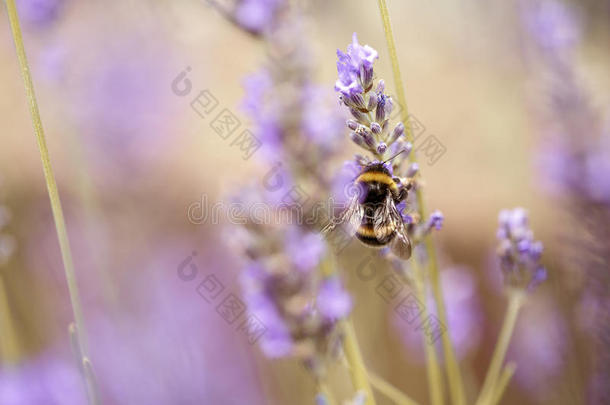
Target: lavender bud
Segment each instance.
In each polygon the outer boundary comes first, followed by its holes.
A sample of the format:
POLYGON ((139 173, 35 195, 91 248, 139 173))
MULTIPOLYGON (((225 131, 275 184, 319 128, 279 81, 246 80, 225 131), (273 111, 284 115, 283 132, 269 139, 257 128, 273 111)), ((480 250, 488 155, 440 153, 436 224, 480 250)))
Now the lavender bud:
POLYGON ((351 95, 350 100, 356 107, 361 108, 365 108, 365 105, 363 96, 359 93, 356 93, 351 95))
POLYGON ((376 145, 375 139, 374 138, 370 132, 367 132, 362 134, 362 136, 367 146, 374 150, 376 145))
POLYGON ((430 229, 435 228, 433 229, 440 230, 442 227, 444 219, 444 215, 438 210, 435 210, 430 216, 429 221, 429 225, 430 229))
POLYGON ((419 167, 417 163, 412 163, 409 167, 406 174, 406 177, 410 178, 415 176, 419 170, 419 167))
POLYGON ((394 143, 397 139, 403 135, 404 133, 405 128, 401 121, 394 128, 394 129, 388 142, 390 144, 394 143))
POLYGON ((361 166, 366 166, 369 162, 370 164, 369 159, 359 154, 356 154, 355 157, 355 162, 361 166))
POLYGON ((373 122, 372 124, 371 122, 370 128, 373 133, 377 135, 381 133, 382 132, 382 128, 377 122, 373 122))
POLYGON ((381 95, 378 95, 377 103, 375 120, 378 122, 383 122, 385 118, 385 110, 386 98, 383 94, 379 94, 381 95))
POLYGON ((386 99, 385 108, 385 114, 389 116, 393 110, 394 105, 393 100, 391 97, 387 97, 386 99))
POLYGON ((407 155, 412 151, 413 145, 411 142, 407 142, 404 146, 404 148, 402 148, 406 151, 405 154, 407 155))
POLYGON ((376 92, 379 93, 383 93, 383 92, 385 89, 385 83, 383 79, 380 79, 378 83, 376 88, 376 92))
POLYGON ((350 129, 354 131, 359 127, 359 124, 355 121, 350 119, 346 121, 346 126, 350 129))
POLYGON ((361 68, 360 73, 360 77, 362 82, 362 86, 365 92, 368 92, 373 83, 373 69, 372 65, 368 66, 363 65, 361 68))
POLYGON ((375 95, 371 95, 369 98, 367 108, 370 111, 376 110, 375 109, 377 105, 377 96, 375 95))
POLYGON ((357 145, 363 147, 365 147, 365 143, 362 135, 359 134, 355 132, 351 132, 349 136, 350 136, 350 139, 357 145))
POLYGON ((377 153, 381 155, 382 155, 386 152, 387 148, 387 145, 385 143, 381 142, 380 142, 377 147, 377 153))
POLYGON ((352 115, 356 120, 357 121, 361 123, 366 122, 365 117, 361 112, 353 108, 350 108, 350 112, 352 115))

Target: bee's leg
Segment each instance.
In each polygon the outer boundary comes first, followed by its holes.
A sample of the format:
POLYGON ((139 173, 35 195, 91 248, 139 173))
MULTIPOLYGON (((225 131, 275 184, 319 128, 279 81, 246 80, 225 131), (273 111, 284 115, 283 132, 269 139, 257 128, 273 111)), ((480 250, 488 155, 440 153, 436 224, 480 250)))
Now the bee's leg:
POLYGON ((407 181, 403 181, 403 180, 397 177, 393 177, 394 182, 398 185, 398 192, 396 196, 395 195, 395 199, 397 203, 403 201, 407 198, 408 194, 408 192, 411 188, 412 186, 411 182, 407 181))

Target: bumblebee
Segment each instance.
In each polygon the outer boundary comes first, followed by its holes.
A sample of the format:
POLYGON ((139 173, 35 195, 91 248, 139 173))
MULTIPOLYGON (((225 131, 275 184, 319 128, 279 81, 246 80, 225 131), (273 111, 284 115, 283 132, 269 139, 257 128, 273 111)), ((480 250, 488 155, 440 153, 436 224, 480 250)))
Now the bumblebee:
POLYGON ((411 255, 411 245, 402 216, 395 205, 405 200, 411 187, 411 183, 392 176, 385 164, 387 162, 371 162, 364 165, 361 171, 354 180, 355 188, 359 191, 351 200, 346 210, 323 229, 323 233, 329 232, 340 224, 346 223, 348 234, 355 235, 364 244, 370 247, 378 248, 389 246, 393 253, 403 259, 408 259, 411 255))

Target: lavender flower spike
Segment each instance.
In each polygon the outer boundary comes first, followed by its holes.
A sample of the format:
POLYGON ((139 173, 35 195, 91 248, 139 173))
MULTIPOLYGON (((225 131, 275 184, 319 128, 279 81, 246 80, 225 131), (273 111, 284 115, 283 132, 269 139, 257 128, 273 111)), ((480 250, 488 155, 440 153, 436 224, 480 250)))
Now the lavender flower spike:
MULTIPOLYGON (((389 116, 393 107, 393 101, 388 95, 384 94, 385 86, 383 80, 379 80, 375 86, 373 65, 378 56, 378 51, 367 45, 360 45, 354 32, 352 43, 347 46, 346 52, 337 49, 338 62, 337 62, 338 78, 335 85, 335 90, 339 93, 341 102, 348 108, 354 119, 348 121, 347 126, 352 131, 350 135, 353 142, 368 152, 373 154, 377 159, 382 160, 402 149, 409 151, 404 138, 404 125, 400 122, 391 128, 389 124, 389 116)), ((397 167, 401 160, 395 162, 397 167)))
POLYGON ((527 212, 522 208, 516 208, 512 210, 502 210, 499 215, 499 227, 497 232, 498 244, 497 253, 499 257, 506 284, 512 287, 530 290, 530 291, 546 279, 546 270, 540 263, 543 247, 542 242, 534 240, 533 232, 530 228, 527 212))

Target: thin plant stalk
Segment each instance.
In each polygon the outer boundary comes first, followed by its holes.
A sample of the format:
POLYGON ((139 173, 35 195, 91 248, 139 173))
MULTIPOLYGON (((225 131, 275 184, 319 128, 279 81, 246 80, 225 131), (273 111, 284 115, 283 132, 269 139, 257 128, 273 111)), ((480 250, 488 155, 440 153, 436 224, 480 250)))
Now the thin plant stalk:
POLYGON ((337 405, 337 403, 327 383, 323 380, 318 380, 317 383, 318 395, 322 396, 323 399, 324 397, 324 403, 328 405, 337 405))
POLYGON ((20 353, 20 349, 13 319, 10 309, 4 281, 3 274, 0 274, 0 327, 2 331, 2 339, 0 339, 0 358, 4 364, 13 364, 18 361, 20 353))
MULTIPOLYGON (((343 344, 343 349, 352 381, 352 383, 356 391, 361 391, 365 393, 367 397, 365 403, 367 405, 375 405, 374 396, 368 378, 367 372, 357 339, 354 327, 350 317, 341 322, 340 326, 344 333, 343 344)), ((329 254, 322 263, 320 267, 321 274, 326 277, 331 276, 336 273, 336 266, 333 254, 329 254)))
MULTIPOLYGON (((426 368, 430 401, 432 405, 443 405, 444 391, 442 381, 442 375, 434 343, 431 344, 424 339, 422 339, 424 347, 426 362, 426 368)), ((413 264, 415 276, 415 285, 418 298, 423 307, 422 310, 422 318, 427 319, 429 314, 428 309, 424 278, 423 270, 414 259, 413 264)))
POLYGON ((373 388, 374 388, 381 393, 398 405, 419 405, 416 401, 409 397, 403 392, 389 383, 385 380, 374 373, 369 371, 368 374, 369 380, 373 388))
POLYGON ((510 290, 509 295, 509 302, 499 336, 493 353, 491 362, 485 378, 483 386, 476 404, 481 405, 487 403, 492 400, 495 392, 498 379, 509 344, 512 335, 514 330, 519 312, 524 302, 525 297, 523 292, 519 290, 510 290))
MULTIPOLYGON (((21 72, 23 79, 31 117, 39 149, 48 193, 61 252, 63 264, 69 292, 70 299, 80 351, 84 359, 88 357, 88 348, 85 327, 69 242, 65 221, 55 178, 53 173, 34 88, 28 64, 16 7, 14 0, 6 0, 7 11, 21 72)), ((90 392, 91 382, 85 377, 88 392, 90 392)))
POLYGON ((376 405, 375 401, 369 380, 367 372, 358 343, 354 327, 350 319, 346 319, 343 323, 344 338, 343 343, 343 349, 348 363, 353 385, 356 390, 366 393, 365 405, 376 405))
MULTIPOLYGON (((465 405, 466 401, 462 378, 457 361, 448 326, 447 317, 440 280, 435 248, 431 236, 426 236, 424 242, 429 263, 429 276, 439 320, 447 329, 441 336, 447 374, 452 401, 456 405, 465 405)), ((401 119, 405 128, 407 140, 413 143, 414 139, 411 126, 409 122, 405 91, 400 70, 394 37, 387 5, 385 0, 378 0, 378 4, 382 18, 386 40, 390 56, 398 101, 401 107, 401 119)), ((426 217, 425 205, 421 189, 416 189, 416 196, 419 214, 422 219, 426 217)), ((409 154, 410 162, 415 162, 415 154, 409 154)))
POLYGON ((516 368, 516 363, 510 363, 505 366, 500 376, 495 390, 492 399, 489 403, 491 405, 497 405, 500 401, 511 379, 515 372, 516 368))
MULTIPOLYGON (((378 375, 371 371, 367 371, 368 380, 373 388, 381 393, 394 402, 399 405, 419 405, 416 401, 411 398, 406 394, 378 375)), ((351 371, 350 366, 344 358, 343 366, 351 371)))

